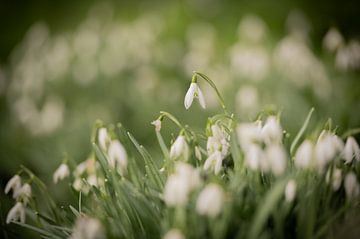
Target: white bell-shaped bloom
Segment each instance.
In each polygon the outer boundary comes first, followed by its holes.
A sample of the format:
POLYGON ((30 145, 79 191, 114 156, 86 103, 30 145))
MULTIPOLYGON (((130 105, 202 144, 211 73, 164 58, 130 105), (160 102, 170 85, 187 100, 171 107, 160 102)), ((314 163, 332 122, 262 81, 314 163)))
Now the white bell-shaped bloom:
POLYGON ((332 53, 334 52, 342 46, 344 40, 340 32, 335 28, 331 28, 326 34, 323 40, 323 47, 328 51, 332 53))
POLYGON ((213 183, 208 185, 200 192, 196 204, 196 210, 200 215, 204 215, 213 218, 217 217, 221 212, 223 207, 224 201, 224 192, 222 188, 218 185, 213 183))
POLYGON ((314 148, 313 143, 309 140, 305 140, 299 147, 296 152, 294 162, 296 167, 298 168, 307 169, 311 167, 312 165, 313 154, 314 148))
POLYGON ((169 176, 166 182, 164 189, 164 193, 163 195, 165 203, 169 206, 184 206, 188 201, 189 195, 194 189, 200 185, 201 181, 200 177, 199 172, 190 165, 185 163, 180 162, 176 164, 175 173, 169 176))
POLYGON ((108 132, 106 128, 100 128, 98 131, 98 142, 102 150, 106 151, 108 147, 111 140, 108 134, 108 132))
POLYGON ((278 144, 270 144, 266 149, 265 154, 266 152, 266 157, 269 163, 271 169, 274 174, 278 176, 284 173, 286 168, 287 162, 287 156, 285 151, 282 145, 278 144))
POLYGON ((352 198, 357 197, 359 194, 359 184, 357 180, 356 176, 352 171, 345 176, 344 183, 345 190, 347 197, 351 199, 352 198))
POLYGON ((296 190, 297 186, 295 180, 289 180, 285 187, 285 200, 290 203, 291 202, 295 199, 296 195, 296 190))
POLYGON ((344 145, 342 141, 339 137, 328 131, 324 130, 320 135, 318 140, 315 146, 315 157, 316 165, 319 171, 322 172, 325 167, 330 161, 334 159, 337 154, 343 151, 344 145))
POLYGON ((242 149, 245 151, 252 145, 255 143, 259 143, 261 140, 261 125, 258 121, 258 123, 244 123, 240 124, 237 128, 237 135, 239 143, 242 149))
POLYGON ((360 161, 360 149, 358 144, 354 138, 355 137, 350 136, 349 138, 348 136, 343 152, 343 158, 344 158, 346 163, 351 163, 354 157, 357 161, 360 161))
POLYGON ((272 116, 268 117, 261 131, 261 136, 263 140, 266 144, 276 143, 280 143, 282 141, 282 137, 283 133, 282 128, 279 123, 275 116, 272 116))
POLYGON ((21 188, 21 179, 19 175, 14 175, 8 182, 6 185, 5 190, 4 189, 5 194, 8 194, 11 190, 13 191, 13 195, 15 195, 17 191, 21 188))
POLYGON ((8 213, 6 220, 7 225, 8 224, 13 221, 18 221, 22 223, 25 223, 25 209, 24 205, 20 202, 17 202, 10 210, 8 213))
POLYGON ((64 178, 69 176, 70 172, 67 164, 63 163, 56 169, 56 170, 53 175, 53 180, 55 184, 59 182, 57 181, 63 180, 64 178))
POLYGON ((20 189, 15 192, 14 193, 13 197, 19 201, 21 201, 26 205, 28 203, 30 198, 31 198, 32 194, 31 186, 27 183, 25 183, 20 189))
POLYGON ((201 107, 205 109, 206 107, 205 100, 202 92, 197 83, 193 82, 192 82, 185 96, 184 103, 185 108, 188 109, 189 109, 194 99, 194 98, 198 98, 200 103, 201 107))
POLYGON ((185 237, 179 229, 174 228, 170 230, 163 236, 163 239, 185 239, 185 237))
POLYGON ((208 171, 209 170, 214 170, 214 173, 217 175, 221 170, 222 163, 223 159, 223 157, 220 151, 216 151, 210 155, 206 160, 204 164, 204 170, 208 171))
POLYGON ((330 169, 327 174, 325 179, 327 183, 331 183, 332 188, 335 192, 336 191, 340 188, 342 180, 342 170, 337 168, 334 168, 332 172, 332 176, 330 180, 330 176, 331 172, 330 169))
POLYGON ((161 120, 158 119, 152 122, 150 123, 155 126, 155 130, 156 132, 160 132, 162 123, 161 120))
POLYGON ((170 158, 172 159, 176 159, 180 157, 183 157, 184 160, 187 161, 189 153, 189 149, 184 136, 183 135, 179 135, 174 142, 170 149, 170 158))
MULTIPOLYGON (((253 144, 248 147, 247 151, 245 151, 245 162, 250 169, 253 170, 259 170, 261 167, 261 161, 266 159, 264 155, 263 151, 260 146, 256 144, 253 144)), ((264 169, 268 167, 264 166, 267 164, 265 163, 263 163, 264 169)))
POLYGON ((106 238, 105 233, 105 231, 102 225, 98 219, 87 217, 89 216, 80 216, 76 221, 71 235, 68 239, 104 239, 106 238))
POLYGON ((126 151, 124 147, 120 142, 119 140, 112 140, 109 146, 108 152, 108 156, 109 164, 112 168, 117 168, 122 175, 126 172, 128 160, 127 162, 127 155, 126 151))

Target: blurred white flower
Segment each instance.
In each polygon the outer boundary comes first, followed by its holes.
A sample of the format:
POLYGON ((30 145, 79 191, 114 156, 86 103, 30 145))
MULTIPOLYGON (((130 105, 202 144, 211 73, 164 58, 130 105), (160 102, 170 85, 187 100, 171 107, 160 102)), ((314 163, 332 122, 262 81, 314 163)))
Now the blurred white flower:
POLYGON ((197 83, 193 82, 192 82, 185 96, 184 103, 186 109, 189 109, 192 104, 194 97, 198 99, 201 106, 201 107, 205 109, 206 108, 205 99, 202 92, 197 83))
POLYGON ((349 172, 345 177, 344 181, 344 185, 346 194, 349 199, 356 197, 359 195, 359 183, 358 183, 356 175, 352 172, 349 172))
POLYGON ((236 96, 235 106, 238 113, 241 114, 247 114, 252 116, 256 112, 258 111, 259 105, 259 96, 257 88, 251 85, 245 85, 240 88, 237 93, 236 96))
POLYGON ((170 230, 163 236, 163 239, 185 239, 185 237, 179 229, 174 228, 170 230))
POLYGON ((102 150, 106 151, 110 143, 111 139, 108 134, 108 132, 106 128, 100 128, 98 131, 98 142, 102 150))
POLYGON ((206 160, 204 164, 204 170, 214 170, 214 172, 216 175, 220 172, 222 164, 223 158, 223 157, 220 151, 216 150, 215 152, 210 155, 209 156, 206 160))
POLYGON ((335 65, 338 69, 343 71, 356 70, 360 68, 360 42, 355 40, 352 40, 348 45, 340 47, 338 50, 336 54, 335 61, 335 65))
POLYGON ((290 203, 291 202, 295 199, 296 195, 296 190, 297 186, 295 180, 291 180, 286 184, 285 191, 285 200, 290 203))
POLYGON ((296 152, 294 162, 296 167, 304 169, 307 169, 311 167, 312 165, 313 154, 314 148, 313 143, 309 140, 304 140, 303 142, 298 148, 296 152))
POLYGON ((6 222, 8 224, 13 221, 18 221, 22 223, 25 223, 25 209, 24 205, 20 202, 17 202, 10 210, 7 215, 6 222))
POLYGON ((326 34, 323 40, 323 47, 328 51, 332 53, 336 51, 343 43, 343 38, 340 32, 335 28, 331 28, 326 34))
POLYGON ((238 34, 240 38, 242 37, 246 40, 250 41, 251 42, 260 42, 264 37, 267 29, 265 23, 261 18, 257 16, 252 14, 247 14, 249 15, 244 16, 239 25, 238 30, 238 34))
POLYGON ((5 190, 4 189, 5 194, 8 194, 10 191, 11 190, 13 191, 13 195, 15 198, 15 195, 17 192, 21 187, 21 179, 19 175, 14 175, 8 182, 6 185, 5 190))
POLYGON ((287 156, 285 150, 282 145, 278 144, 272 144, 268 146, 267 147, 265 151, 267 160, 268 160, 271 169, 273 173, 277 176, 278 176, 284 173, 286 169, 287 163, 287 156))
POLYGON ((175 173, 169 176, 166 182, 164 190, 164 200, 168 206, 184 206, 188 202, 188 198, 190 194, 194 189, 200 185, 201 181, 200 177, 199 172, 190 165, 182 162, 178 162, 175 167, 175 173))
POLYGON ((181 135, 179 135, 176 139, 174 143, 172 145, 170 149, 170 158, 172 159, 176 159, 180 157, 183 157, 184 160, 187 161, 189 153, 189 149, 187 144, 186 141, 185 136, 181 135))
POLYGON ((229 141, 229 136, 225 130, 221 129, 221 127, 217 124, 213 124, 211 127, 212 136, 208 137, 207 146, 207 150, 209 155, 215 152, 216 151, 220 151, 223 157, 225 157, 228 153, 230 145, 228 141, 229 141))
POLYGON ((70 237, 68 238, 73 239, 104 239, 106 238, 105 233, 105 231, 102 225, 98 219, 87 217, 89 216, 80 216, 76 221, 70 237))
POLYGON ((245 161, 248 167, 252 170, 258 170, 261 168, 264 172, 268 168, 267 166, 267 162, 262 162, 262 161, 266 160, 263 150, 261 149, 259 145, 255 144, 253 144, 249 146, 245 152, 245 161))
POLYGON ((162 124, 161 120, 158 119, 152 122, 150 123, 155 126, 155 131, 160 132, 161 128, 161 122, 162 124))
POLYGON ((246 151, 252 144, 261 142, 261 126, 260 122, 256 122, 258 123, 241 123, 237 128, 237 135, 239 143, 243 150, 246 151))
POLYGON ((113 168, 117 168, 122 176, 123 175, 124 175, 127 169, 127 163, 128 163, 127 159, 127 155, 126 151, 124 147, 120 142, 119 140, 112 140, 110 144, 108 150, 108 155, 109 165, 113 168))
POLYGON ((263 140, 266 144, 279 143, 282 141, 282 137, 283 133, 282 129, 278 121, 275 116, 271 116, 269 117, 268 117, 261 131, 261 136, 263 140))
POLYGON ((343 152, 343 156, 346 164, 353 162, 352 161, 354 157, 357 161, 360 161, 360 150, 359 146, 354 137, 350 136, 349 138, 348 136, 343 152))
POLYGON ((16 200, 21 201, 26 205, 29 201, 30 197, 31 199, 32 193, 31 186, 27 183, 25 183, 21 188, 15 191, 14 190, 14 195, 13 195, 16 200))
POLYGON ((319 171, 322 172, 326 165, 339 153, 343 151, 344 145, 344 144, 340 138, 334 134, 328 131, 324 130, 320 135, 317 142, 315 146, 315 153, 316 165, 319 171))
POLYGON ((332 172, 332 176, 330 180, 330 173, 331 173, 330 169, 329 169, 325 179, 327 183, 331 183, 333 190, 336 191, 340 188, 342 180, 342 173, 341 169, 337 168, 334 168, 332 172))
POLYGON ((223 207, 224 201, 224 191, 219 185, 211 183, 206 186, 200 193, 197 200, 196 205, 196 210, 200 215, 204 215, 213 218, 217 217, 221 212, 223 207))
POLYGON ((70 172, 67 164, 63 163, 56 169, 56 170, 53 175, 53 180, 55 184, 59 182, 57 181, 63 180, 64 178, 69 176, 70 172))

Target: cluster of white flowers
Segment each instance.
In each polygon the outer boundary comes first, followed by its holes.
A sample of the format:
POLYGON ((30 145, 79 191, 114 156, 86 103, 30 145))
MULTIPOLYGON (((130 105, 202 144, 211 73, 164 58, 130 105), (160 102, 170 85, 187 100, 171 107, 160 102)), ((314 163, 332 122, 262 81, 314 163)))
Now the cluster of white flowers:
POLYGON ((240 145, 243 150, 245 158, 245 161, 249 168, 253 170, 260 170, 267 173, 270 169, 275 175, 280 175, 284 173, 287 165, 287 155, 282 143, 283 131, 278 121, 275 116, 269 116, 263 126, 260 121, 252 123, 242 123, 237 128, 237 134, 240 145))
POLYGON ((8 194, 11 190, 12 192, 13 197, 16 201, 16 204, 12 207, 8 213, 6 220, 6 223, 9 223, 13 221, 18 221, 22 223, 25 223, 25 208, 26 206, 29 202, 32 196, 32 192, 31 187, 28 183, 23 183, 25 184, 21 185, 21 179, 19 175, 14 175, 8 182, 6 185, 5 189, 5 193, 8 194))

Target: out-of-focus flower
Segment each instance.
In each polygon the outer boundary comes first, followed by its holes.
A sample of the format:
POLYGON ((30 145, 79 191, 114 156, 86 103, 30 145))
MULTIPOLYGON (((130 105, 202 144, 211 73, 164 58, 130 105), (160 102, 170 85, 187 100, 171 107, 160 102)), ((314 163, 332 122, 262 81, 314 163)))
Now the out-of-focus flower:
POLYGON ((271 145, 267 147, 265 151, 266 157, 270 166, 271 170, 274 174, 278 176, 284 173, 287 165, 287 156, 285 151, 282 145, 278 144, 271 144, 271 145))
POLYGON ((236 95, 236 100, 235 104, 237 112, 240 114, 247 114, 252 115, 256 112, 258 111, 259 105, 259 96, 257 88, 251 85, 245 85, 247 86, 242 86, 238 91, 236 95))
POLYGON ((192 191, 197 187, 198 187, 201 182, 199 172, 190 165, 182 162, 177 162, 175 169, 175 174, 169 176, 166 182, 164 190, 164 200, 168 206, 184 206, 188 201, 189 196, 192 191))
POLYGON ((251 145, 255 143, 259 143, 261 140, 261 124, 259 123, 241 123, 237 128, 237 135, 240 145, 245 152, 250 146, 251 145))
POLYGON ((21 187, 21 179, 19 175, 14 175, 8 182, 6 185, 5 190, 4 189, 5 194, 8 194, 10 191, 11 190, 13 191, 13 195, 14 197, 17 192, 21 187))
POLYGON ((358 144, 354 138, 355 137, 349 136, 351 137, 348 137, 343 151, 343 155, 344 159, 347 164, 352 162, 353 158, 354 158, 358 161, 360 161, 360 149, 358 144))
POLYGON ((98 131, 98 142, 100 146, 102 149, 102 150, 106 151, 110 143, 111 139, 108 134, 108 132, 106 128, 100 128, 98 131))
POLYGON ((53 180, 55 184, 59 182, 57 181, 63 180, 64 178, 69 176, 70 172, 67 164, 63 163, 56 169, 56 170, 53 175, 53 180))
POLYGON ((31 198, 32 194, 31 186, 27 183, 25 183, 22 187, 14 192, 14 198, 19 201, 22 201, 24 204, 25 205, 28 203, 30 198, 31 198))
POLYGON ((215 124, 211 126, 211 128, 212 136, 209 137, 207 143, 207 150, 209 155, 215 152, 216 151, 220 151, 223 157, 225 157, 228 153, 230 145, 228 141, 229 141, 229 137, 225 130, 221 129, 221 127, 217 124, 215 124))
POLYGON ((331 28, 326 34, 323 40, 323 47, 328 51, 332 53, 334 52, 342 46, 344 40, 340 32, 335 28, 331 28))
POLYGON ((349 172, 345 177, 344 181, 344 185, 346 194, 349 199, 356 197, 359 195, 359 184, 357 180, 356 176, 353 172, 349 172))
POLYGON ((280 125, 275 116, 271 116, 269 117, 268 117, 261 131, 261 136, 263 140, 266 144, 279 143, 282 141, 282 133, 283 135, 282 129, 280 125))
POLYGON ((25 209, 24 205, 20 202, 17 202, 10 210, 8 213, 6 220, 7 225, 8 224, 13 221, 18 221, 22 223, 25 223, 25 209))
POLYGON ((73 239, 105 239, 105 231, 102 225, 99 220, 86 216, 80 216, 76 221, 71 236, 68 238, 73 239))
POLYGON ((266 31, 266 27, 265 23, 262 19, 257 16, 252 14, 247 14, 249 15, 244 16, 239 25, 238 30, 238 34, 241 39, 242 36, 245 40, 249 40, 251 42, 259 42, 264 38, 266 31))
POLYGON ((352 40, 348 45, 340 47, 338 50, 336 54, 335 61, 335 65, 338 69, 343 71, 356 70, 360 68, 360 42, 355 40, 352 40))
POLYGON ((253 144, 248 147, 246 152, 245 155, 245 161, 248 167, 253 170, 258 170, 263 165, 262 170, 266 170, 267 166, 267 162, 265 163, 260 162, 263 160, 266 160, 263 150, 257 144, 253 144))
POLYGON ((202 92, 197 83, 193 82, 192 82, 185 96, 184 103, 186 109, 189 109, 192 104, 194 98, 198 98, 200 104, 202 108, 206 109, 205 99, 202 92))
POLYGON ((124 175, 127 169, 127 163, 128 163, 127 159, 127 155, 126 151, 124 147, 120 142, 119 140, 112 140, 109 146, 108 152, 108 156, 109 164, 112 168, 117 168, 122 176, 123 175, 124 175))
POLYGON ((150 123, 155 126, 155 131, 160 132, 161 128, 161 125, 162 123, 160 119, 158 119, 156 120, 150 123))
POLYGON ((170 149, 170 158, 172 159, 176 159, 180 157, 181 157, 186 161, 187 161, 189 153, 189 149, 187 144, 186 141, 185 136, 181 135, 179 135, 176 139, 174 143, 172 145, 170 149))
POLYGON ((335 168, 334 168, 332 172, 332 176, 330 179, 330 175, 331 171, 329 169, 326 177, 326 181, 327 183, 331 183, 333 190, 336 191, 340 188, 342 180, 342 173, 341 169, 335 168))
POLYGON ((295 166, 299 168, 306 169, 310 168, 312 166, 313 152, 314 148, 313 143, 309 140, 304 140, 297 150, 295 156, 295 166))
POLYGON ((214 173, 217 174, 220 172, 222 164, 223 159, 222 155, 220 151, 216 151, 210 155, 206 160, 204 164, 204 170, 210 170, 210 169, 214 170, 214 173))
POLYGON ((295 181, 294 180, 290 180, 286 185, 285 190, 285 200, 290 203, 291 202, 295 199, 296 195, 296 190, 297 186, 295 181))
POLYGON ((320 135, 317 142, 315 146, 315 153, 316 165, 319 171, 322 172, 326 165, 339 153, 343 151, 344 145, 344 144, 340 138, 334 134, 328 131, 324 130, 320 135))
POLYGON ((197 212, 201 215, 204 215, 213 218, 217 217, 221 212, 223 207, 224 201, 224 192, 222 188, 218 185, 213 183, 208 185, 200 192, 196 204, 196 208, 197 212))
POLYGON ((179 229, 174 228, 170 230, 163 236, 163 239, 185 239, 185 237, 179 229))

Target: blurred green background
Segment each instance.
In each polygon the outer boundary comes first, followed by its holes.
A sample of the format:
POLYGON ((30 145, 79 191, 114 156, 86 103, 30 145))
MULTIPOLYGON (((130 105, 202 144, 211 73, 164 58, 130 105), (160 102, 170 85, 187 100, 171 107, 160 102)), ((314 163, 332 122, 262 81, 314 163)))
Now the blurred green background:
MULTIPOLYGON (((292 136, 299 127, 311 107, 316 108, 313 124, 323 123, 331 116, 341 132, 360 125, 360 42, 360 1, 292 1, 288 0, 270 1, 222 1, 218 0, 178 1, 29 1, 13 0, 0 2, 0 169, 1 189, 22 164, 30 168, 51 185, 52 173, 65 155, 78 162, 85 160, 90 152, 90 135, 93 124, 98 118, 107 123, 120 122, 154 153, 158 152, 154 130, 150 122, 156 118, 160 109, 171 112, 183 121, 200 129, 205 125, 207 117, 220 109, 210 88, 201 83, 209 109, 203 112, 198 106, 186 111, 183 106, 183 98, 190 81, 193 69, 207 74, 216 83, 225 97, 226 102, 241 120, 252 120, 261 109, 272 109, 282 111, 282 125, 292 136)), ((171 138, 171 127, 165 126, 163 130, 167 139, 171 138)), ((68 197, 60 190, 53 190, 60 200, 68 197)), ((6 203, 2 208, 2 218, 9 207, 6 203)))

